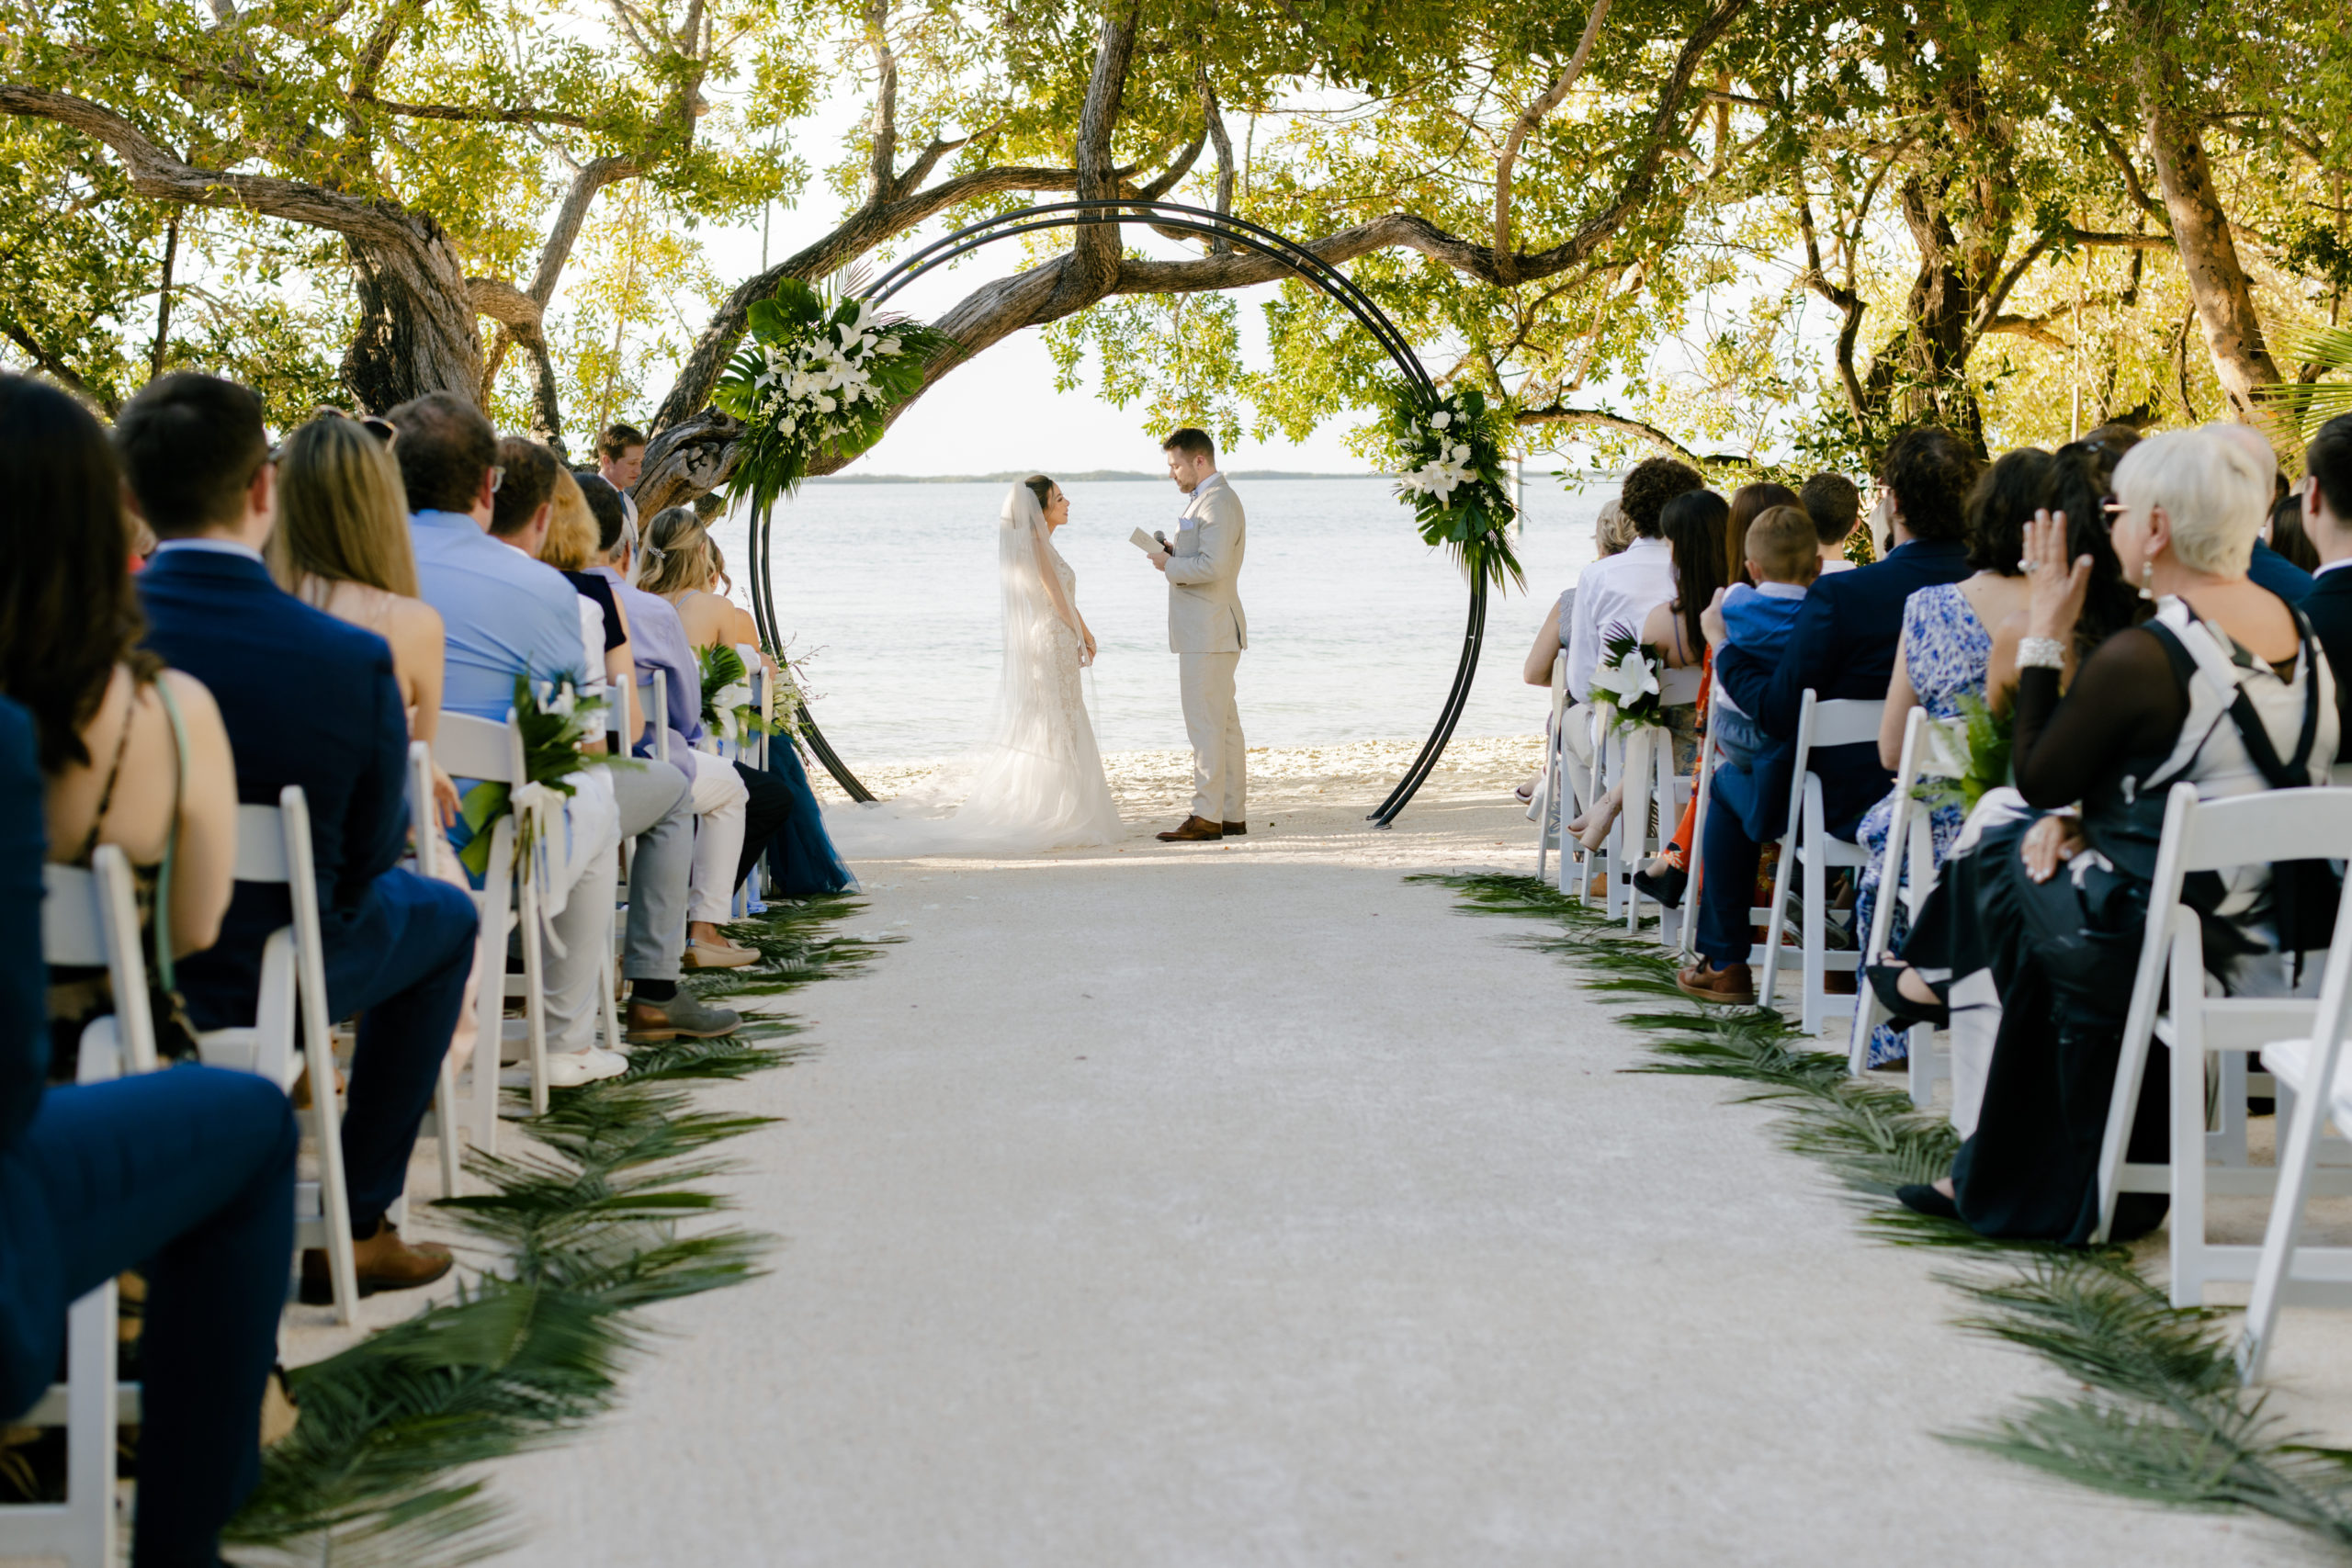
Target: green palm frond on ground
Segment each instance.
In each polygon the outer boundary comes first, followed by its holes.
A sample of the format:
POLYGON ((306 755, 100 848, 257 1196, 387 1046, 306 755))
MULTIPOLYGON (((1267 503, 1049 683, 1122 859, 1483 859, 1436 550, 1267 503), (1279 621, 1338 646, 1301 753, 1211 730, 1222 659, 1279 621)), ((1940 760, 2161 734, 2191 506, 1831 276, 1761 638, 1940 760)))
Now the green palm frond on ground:
MULTIPOLYGON (((301 1416, 291 1436, 265 1453, 261 1483, 225 1536, 240 1560, 360 1568, 452 1568, 512 1549, 516 1532, 478 1473, 482 1464, 559 1441, 612 1407, 623 1375, 650 1338, 636 1314, 651 1304, 741 1282, 759 1274, 774 1238, 732 1228, 680 1228, 726 1212, 729 1201, 704 1185, 730 1169, 715 1146, 773 1123, 773 1117, 695 1109, 691 1089, 790 1065, 808 1048, 776 1043, 799 1031, 797 1021, 768 1013, 726 1038, 639 1046, 626 1076, 552 1094, 548 1111, 521 1123, 539 1146, 498 1156, 469 1156, 477 1190, 443 1203, 499 1260, 455 1301, 431 1307, 289 1377, 301 1416)), ((828 929, 863 908, 853 897, 792 902, 733 930, 755 935, 764 961, 749 972, 765 995, 864 964, 879 946, 829 937, 828 929)))
POLYGON ((1655 1058, 1626 1071, 1718 1077, 1746 1082, 1780 1112, 1775 1130, 1783 1145, 1827 1166, 1860 1204, 1863 1233, 1888 1245, 1934 1247, 1977 1260, 1977 1271, 1938 1276, 1972 1301, 1960 1326, 2035 1355, 2082 1389, 2075 1397, 2032 1397, 1989 1423, 1945 1439, 2106 1494, 2169 1506, 2253 1510, 2352 1549, 2352 1452, 2318 1446, 2267 1412, 2264 1398, 2241 1389, 2231 1344, 2211 1311, 2176 1308, 2118 1251, 1984 1238, 1960 1223, 1918 1213, 1886 1201, 1894 1186, 1947 1174, 1958 1145, 1948 1121, 1916 1110, 1898 1087, 1849 1077, 1845 1056, 1812 1049, 1778 1013, 1700 1005, 1672 987, 1673 960, 1536 878, 1482 874, 1409 877, 1453 888, 1466 912, 1554 921, 1561 932, 1511 940, 1576 963, 1589 989, 1619 996, 1672 995, 1674 1010, 1621 1013, 1655 1058))

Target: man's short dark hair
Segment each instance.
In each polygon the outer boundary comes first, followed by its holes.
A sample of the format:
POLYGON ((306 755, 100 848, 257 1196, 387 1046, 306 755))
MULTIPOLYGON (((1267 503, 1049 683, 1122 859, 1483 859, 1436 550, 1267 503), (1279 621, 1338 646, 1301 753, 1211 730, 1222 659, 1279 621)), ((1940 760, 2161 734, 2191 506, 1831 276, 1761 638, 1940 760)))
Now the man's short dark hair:
POLYGON ((150 381, 123 409, 115 423, 115 445, 140 511, 159 538, 181 537, 243 520, 247 491, 270 454, 259 395, 252 389, 209 375, 183 370, 150 381))
POLYGON ((626 507, 618 490, 593 469, 574 470, 573 478, 580 487, 587 504, 598 525, 600 554, 608 558, 620 544, 627 524, 626 507))
POLYGON ((1640 537, 1659 537, 1661 513, 1667 502, 1680 495, 1706 488, 1701 475, 1690 466, 1669 457, 1651 457, 1634 466, 1625 476, 1621 491, 1621 505, 1640 537))
POLYGON ((1924 541, 1958 541, 1967 533, 1965 506, 1984 465, 1974 451, 1955 434, 1939 426, 1923 425, 1902 432, 1889 445, 1881 459, 1878 479, 1896 496, 1904 526, 1913 538, 1924 541))
POLYGON ((490 422, 471 400, 444 390, 427 394, 394 408, 388 417, 397 432, 392 450, 401 470, 410 511, 471 512, 485 474, 497 461, 498 437, 490 422))
POLYGON ((1845 475, 1826 471, 1810 477, 1799 491, 1799 504, 1814 521, 1819 544, 1832 547, 1848 538, 1860 515, 1859 488, 1845 475))
POLYGON ((504 538, 521 533, 551 498, 562 464, 547 446, 525 437, 509 435, 497 444, 497 462, 504 470, 500 487, 493 497, 493 515, 490 532, 504 538))
POLYGON ((615 423, 605 428, 598 439, 597 451, 605 458, 616 460, 624 457, 629 446, 643 446, 647 445, 647 437, 639 429, 624 423, 615 423))
POLYGON ((1193 427, 1182 427, 1170 434, 1161 444, 1163 451, 1171 450, 1214 462, 1216 455, 1214 440, 1205 431, 1193 427))
POLYGON ((2305 451, 2305 472, 2316 481, 2320 495, 2339 526, 2352 525, 2352 413, 2336 415, 2322 424, 2305 451))

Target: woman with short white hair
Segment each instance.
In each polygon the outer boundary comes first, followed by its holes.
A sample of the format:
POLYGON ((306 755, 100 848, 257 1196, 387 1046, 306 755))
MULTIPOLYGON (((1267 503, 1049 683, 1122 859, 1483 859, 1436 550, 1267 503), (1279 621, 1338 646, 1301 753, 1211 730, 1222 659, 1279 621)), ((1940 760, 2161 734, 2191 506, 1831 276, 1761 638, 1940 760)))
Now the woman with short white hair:
MULTIPOLYGON (((1868 979, 1901 1022, 1951 1021, 1955 1127, 1964 1137, 1951 1179, 1899 1191, 1914 1210, 1957 1218, 1986 1235, 2086 1242, 2099 1219, 2097 1163, 2169 788, 2189 781, 2203 799, 2326 782, 2339 739, 2333 675, 2295 611, 2245 575, 2269 496, 2269 477, 2238 441, 2203 430, 2159 434, 2135 446, 2115 470, 2110 536, 2125 579, 2155 604, 2153 618, 2098 645, 2061 695, 2064 667, 2090 576, 2090 558, 2065 559, 2065 520, 2043 513, 2029 527, 2024 556, 2031 593, 2013 706, 2015 788, 1989 792, 1972 814, 1899 964, 1871 967, 1868 979)), ((2208 966, 2232 995, 2278 990, 2284 969, 2278 955, 2325 946, 2324 935, 2301 930, 2290 874, 2256 864, 2184 894, 2200 916, 2208 966)), ((2162 1194, 2123 1194, 2111 1234, 2122 1241, 2154 1229, 2166 1207, 2162 1194)), ((2165 1137, 2164 1078, 2151 1074, 2134 1135, 2165 1137)))

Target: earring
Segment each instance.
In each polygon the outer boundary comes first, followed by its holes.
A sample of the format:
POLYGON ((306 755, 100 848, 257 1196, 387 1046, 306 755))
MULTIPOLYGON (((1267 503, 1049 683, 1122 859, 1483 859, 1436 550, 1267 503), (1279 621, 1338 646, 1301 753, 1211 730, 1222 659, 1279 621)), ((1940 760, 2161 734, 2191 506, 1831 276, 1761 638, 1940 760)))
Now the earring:
POLYGON ((2153 591, 2153 560, 2143 560, 2141 585, 2138 590, 2138 596, 2144 601, 2153 601, 2156 596, 2153 591))

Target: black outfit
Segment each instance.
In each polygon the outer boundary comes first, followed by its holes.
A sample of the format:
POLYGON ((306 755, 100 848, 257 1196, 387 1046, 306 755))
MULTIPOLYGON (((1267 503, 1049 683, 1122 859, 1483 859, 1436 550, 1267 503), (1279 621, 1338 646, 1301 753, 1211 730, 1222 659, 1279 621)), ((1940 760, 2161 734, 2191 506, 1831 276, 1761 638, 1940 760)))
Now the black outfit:
POLYGON ((2312 590, 2298 604, 2319 640, 2335 675, 2340 712, 2352 703, 2352 565, 2320 572, 2312 590))
MULTIPOLYGON (((2172 783, 2222 778, 2239 730, 2218 702, 2192 703, 2188 678, 2196 666, 2173 628, 2149 626, 2117 633, 2090 655, 2062 701, 2057 671, 2022 669, 2013 713, 2016 788, 2025 808, 1979 819, 1976 841, 1950 858, 1903 953, 1950 1001, 1956 1029, 1990 1006, 1962 977, 1989 973, 1999 1015, 1980 1115, 1952 1169, 1960 1215, 1981 1235, 2083 1243, 2098 1223, 2097 1171, 2140 947, 2165 798, 2172 783), (2040 885, 2024 872, 2020 842, 2041 814, 2079 800, 2088 848, 2040 885)), ((2230 985, 2236 961, 2267 948, 2254 937, 2267 903, 2216 915, 2227 891, 2218 874, 2184 887, 2183 899, 2202 915, 2208 967, 2230 985)), ((2291 709, 2256 720, 2290 771, 2304 778, 2334 755, 2333 725, 2320 730, 2313 669, 2291 709)), ((2167 1069, 2163 1043, 2153 1041, 2126 1158, 2161 1162, 2167 1149, 2167 1069)), ((2164 1194, 2121 1194, 2112 1235, 2121 1241, 2154 1229, 2168 1205, 2164 1194)), ((2228 644, 2240 671, 2262 669, 2228 644)), ((2299 661, 2266 672, 2291 682, 2299 661)))
POLYGON ((605 634, 604 647, 608 652, 628 639, 610 581, 595 572, 563 570, 561 574, 580 594, 596 604, 602 614, 605 634))
MULTIPOLYGON (((793 818, 798 803, 787 779, 769 772, 757 770, 739 761, 732 764, 748 791, 743 844, 734 882, 740 886, 779 831, 793 818)), ((779 735, 771 739, 770 747, 790 748, 789 737, 779 735)))

